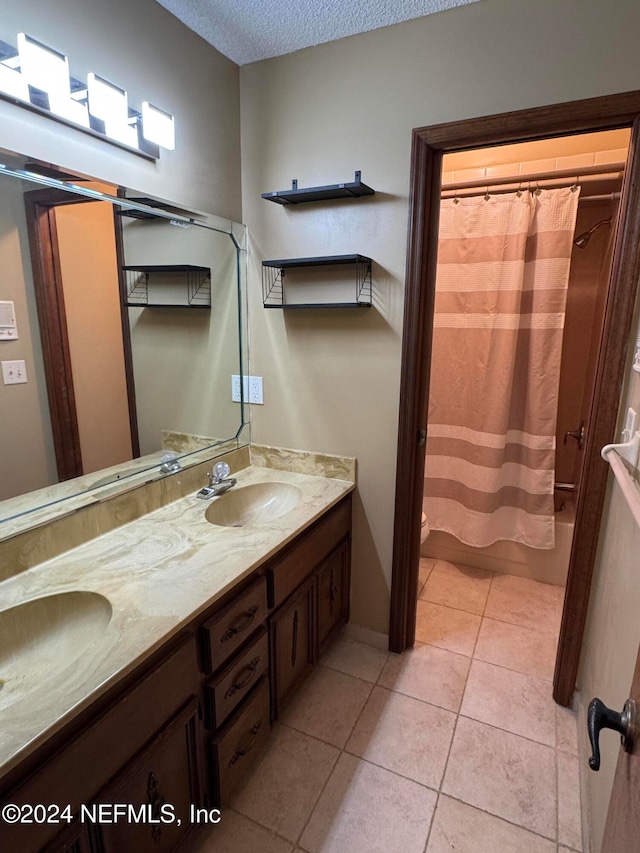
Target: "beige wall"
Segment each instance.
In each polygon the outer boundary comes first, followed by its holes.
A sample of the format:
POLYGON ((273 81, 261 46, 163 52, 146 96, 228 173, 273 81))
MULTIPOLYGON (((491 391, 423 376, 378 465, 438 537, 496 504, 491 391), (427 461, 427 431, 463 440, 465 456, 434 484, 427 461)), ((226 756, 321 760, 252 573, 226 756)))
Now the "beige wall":
POLYGON ((132 459, 132 452, 120 308, 120 297, 112 205, 106 201, 58 206, 56 210, 56 223, 65 309, 83 472, 87 474, 132 459))
POLYGON ((0 501, 57 482, 55 460, 34 294, 22 188, 20 182, 12 179, 0 178, 0 300, 14 301, 19 338, 14 341, 0 341, 0 361, 24 359, 28 382, 24 384, 6 386, 0 381, 0 501))
POLYGON ((265 376, 265 406, 252 410, 252 434, 256 441, 356 455, 359 461, 359 497, 355 510, 352 619, 357 623, 387 631, 392 545, 399 382, 412 127, 640 88, 640 60, 635 39, 640 25, 640 6, 633 0, 619 0, 612 5, 599 2, 485 0, 479 3, 241 68, 243 209, 251 240, 250 299, 251 371, 265 376), (338 311, 281 313, 261 309, 259 279, 261 259, 358 252, 374 257, 374 308, 363 314, 338 311), (286 188, 295 177, 303 187, 350 180, 356 168, 379 194, 367 200, 284 208, 260 199, 260 193, 286 188))
POLYGON ((185 27, 154 0, 65 0, 64 4, 43 0, 25 0, 17 4, 3 0, 0 21, 0 38, 15 46, 17 33, 23 31, 69 56, 71 75, 83 80, 90 70, 128 90, 130 105, 139 110, 144 99, 174 114, 176 122, 176 150, 162 150, 158 162, 151 162, 62 124, 0 100, 0 146, 118 184, 237 220, 241 220, 240 179, 238 67, 185 27))
MULTIPOLYGON (((609 473, 608 490, 600 536, 578 683, 581 716, 584 724, 588 702, 596 695, 611 708, 620 711, 629 693, 640 642, 640 575, 638 571, 638 555, 640 551, 640 530, 635 523, 613 473, 609 473)), ((583 761, 583 782, 586 788, 592 840, 592 850, 596 853, 601 850, 601 842, 619 749, 619 737, 608 730, 601 735, 602 763, 599 773, 588 772, 583 761)), ((629 405, 640 413, 640 375, 629 368, 629 386, 622 396, 620 410, 620 431, 629 405)), ((629 347, 629 365, 633 357, 639 318, 637 309, 629 347)), ((586 725, 582 725, 583 750, 587 752, 586 725)))

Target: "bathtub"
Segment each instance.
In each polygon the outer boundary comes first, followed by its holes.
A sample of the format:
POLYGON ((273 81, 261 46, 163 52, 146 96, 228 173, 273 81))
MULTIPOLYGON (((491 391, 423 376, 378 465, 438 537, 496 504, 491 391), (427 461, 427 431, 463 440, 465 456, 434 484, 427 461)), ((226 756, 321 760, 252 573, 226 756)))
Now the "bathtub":
POLYGON ((566 586, 567 575, 574 528, 574 507, 572 497, 563 497, 563 510, 555 514, 555 547, 550 550, 534 549, 516 542, 500 541, 483 548, 475 548, 464 544, 448 533, 432 530, 428 538, 421 546, 421 555, 502 573, 520 576, 543 582, 566 586))

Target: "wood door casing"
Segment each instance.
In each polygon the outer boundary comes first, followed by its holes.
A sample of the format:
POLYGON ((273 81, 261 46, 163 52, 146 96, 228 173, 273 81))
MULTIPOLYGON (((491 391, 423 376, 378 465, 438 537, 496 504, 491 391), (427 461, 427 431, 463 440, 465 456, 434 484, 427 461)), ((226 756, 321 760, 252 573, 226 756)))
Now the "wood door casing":
POLYGON ((37 309, 58 477, 61 482, 82 475, 83 471, 73 383, 62 281, 57 244, 57 231, 53 206, 42 202, 42 190, 24 195, 37 309))
MULTIPOLYGON (((58 244, 55 209, 62 206, 92 203, 87 199, 62 190, 47 189, 25 192, 24 198, 36 302, 53 439, 59 481, 81 476, 84 472, 80 448, 80 441, 67 325, 58 244)), ((121 307, 122 336, 132 453, 133 458, 140 456, 133 372, 133 363, 127 307, 121 307)), ((123 255, 121 221, 114 211, 114 234, 117 264, 121 268, 123 255)), ((119 274, 120 301, 122 306, 123 280, 119 274)))
POLYGON ((614 252, 601 349, 591 411, 591 425, 584 452, 582 487, 577 506, 576 525, 554 682, 554 697, 560 704, 569 705, 574 691, 585 625, 608 469, 599 455, 600 447, 613 440, 625 371, 626 357, 640 266, 640 91, 637 91, 415 129, 413 133, 409 233, 405 303, 412 310, 405 310, 403 342, 390 619, 390 650, 400 652, 414 644, 415 636, 421 510, 434 298, 442 156, 446 152, 623 127, 633 127, 620 208, 620 219, 614 252))

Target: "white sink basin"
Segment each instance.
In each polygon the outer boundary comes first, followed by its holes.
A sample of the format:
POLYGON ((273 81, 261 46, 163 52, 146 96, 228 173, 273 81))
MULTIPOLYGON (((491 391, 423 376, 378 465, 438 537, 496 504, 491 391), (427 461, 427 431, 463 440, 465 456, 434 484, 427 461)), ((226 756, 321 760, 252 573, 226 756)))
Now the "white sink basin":
POLYGON ((229 527, 257 526, 269 523, 297 507, 301 499, 301 489, 289 484, 277 482, 259 483, 232 489, 215 499, 205 512, 206 519, 212 524, 229 527))
POLYGON ((93 644, 109 623, 112 613, 111 603, 104 596, 88 591, 70 591, 29 600, 0 612, 0 710, 14 703, 58 676, 81 657, 93 644))

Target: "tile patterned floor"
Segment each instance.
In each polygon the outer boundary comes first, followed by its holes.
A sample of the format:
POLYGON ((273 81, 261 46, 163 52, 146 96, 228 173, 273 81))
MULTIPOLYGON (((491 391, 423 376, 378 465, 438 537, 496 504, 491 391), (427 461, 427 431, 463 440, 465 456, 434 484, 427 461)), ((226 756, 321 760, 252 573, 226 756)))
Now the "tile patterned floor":
POLYGON ((569 853, 582 850, 576 723, 574 714, 552 702, 551 688, 563 589, 425 558, 421 560, 416 647, 402 657, 342 636, 330 650, 273 729, 270 743, 249 778, 222 813, 222 822, 200 841, 199 853, 415 853, 569 853))

